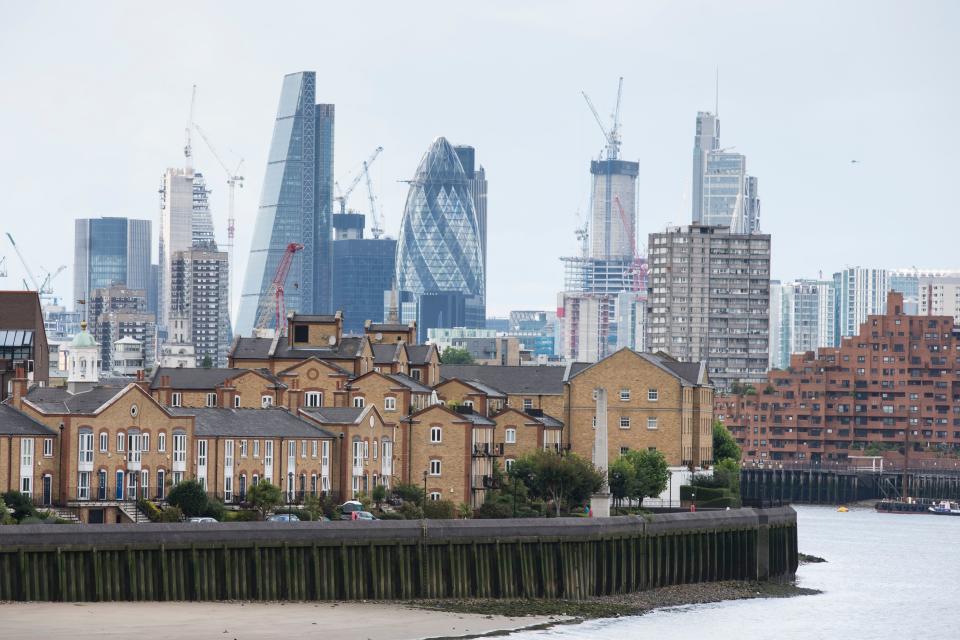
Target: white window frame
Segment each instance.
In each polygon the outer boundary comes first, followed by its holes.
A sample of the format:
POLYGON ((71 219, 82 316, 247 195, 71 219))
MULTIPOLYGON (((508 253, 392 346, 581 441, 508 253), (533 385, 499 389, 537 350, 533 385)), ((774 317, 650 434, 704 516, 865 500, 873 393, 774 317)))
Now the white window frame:
POLYGON ((150 433, 142 433, 140 437, 140 452, 149 452, 150 446, 150 433))
POLYGON ((515 463, 515 459, 511 458, 506 458, 504 462, 505 464, 505 470, 508 472, 512 470, 513 466, 515 463))
POLYGON ((522 402, 522 406, 524 410, 531 409, 533 408, 533 400, 530 398, 524 398, 522 402))
POLYGON ((440 492, 431 492, 429 495, 429 499, 432 501, 440 501, 442 497, 440 492))
POLYGON ((619 429, 631 429, 631 420, 629 416, 619 416, 619 429))
POLYGON ((105 431, 103 431, 98 434, 99 446, 99 450, 102 454, 108 452, 109 444, 109 434, 105 431))
POLYGON ((157 451, 160 453, 166 453, 166 432, 161 432, 158 433, 157 451))
POLYGON ((317 458, 318 456, 318 441, 316 440, 312 440, 311 443, 311 457, 313 458, 317 458))
POLYGON ((269 395, 261 395, 261 408, 264 409, 269 408, 273 406, 273 397, 269 395))
POLYGON ((631 397, 631 393, 630 389, 621 389, 619 392, 619 397, 620 401, 624 401, 625 402, 630 401, 631 397))
POLYGON ((253 458, 259 458, 260 456, 260 440, 253 440, 253 458))
POLYGON ((186 462, 186 453, 187 445, 185 433, 174 433, 173 460, 174 463, 181 462, 186 462))
POLYGON ((322 392, 316 391, 308 391, 304 393, 304 406, 310 408, 318 408, 322 407, 323 396, 322 392))
POLYGON ((182 407, 182 392, 172 392, 171 397, 171 407, 182 407))
MULTIPOLYGON (((43 441, 43 457, 53 457, 53 438, 45 438, 43 441)), ((92 432, 91 435, 91 441, 92 439, 92 432)))
POLYGON ((429 462, 429 475, 432 477, 438 477, 442 475, 442 461, 438 459, 431 459, 429 462))
POLYGON ((248 458, 248 441, 245 439, 240 440, 240 458, 248 458))
POLYGON ((442 427, 438 426, 431 426, 430 431, 430 444, 438 444, 442 443, 442 427))
POLYGON ((658 421, 657 417, 647 417, 647 430, 658 430, 658 421))
POLYGON ((118 431, 116 435, 116 452, 120 453, 124 452, 125 448, 126 438, 126 433, 122 431, 118 431))
POLYGON ((214 392, 208 392, 206 395, 206 407, 213 408, 217 406, 217 394, 214 392))
POLYGON ((379 444, 379 440, 374 439, 372 443, 372 460, 378 460, 379 444))
POLYGON ((239 394, 235 394, 234 397, 233 404, 234 408, 240 408, 241 406, 241 398, 239 394))
POLYGON ((396 397, 384 397, 384 411, 396 411, 396 397))
POLYGON ((658 401, 659 397, 658 388, 648 388, 648 401, 653 402, 658 401))
POLYGON ((510 444, 516 444, 516 428, 507 428, 505 431, 505 443, 510 444))
POLYGON ((361 396, 353 397, 353 408, 364 408, 365 404, 365 398, 361 396))

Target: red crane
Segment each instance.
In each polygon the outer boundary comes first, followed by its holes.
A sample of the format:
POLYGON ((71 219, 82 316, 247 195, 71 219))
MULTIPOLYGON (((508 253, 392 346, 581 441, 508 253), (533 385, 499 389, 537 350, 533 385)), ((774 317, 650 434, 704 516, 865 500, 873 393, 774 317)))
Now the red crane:
POLYGON ((629 237, 631 252, 631 263, 627 271, 631 284, 631 291, 645 293, 647 288, 646 275, 647 277, 648 266, 646 260, 638 254, 636 243, 635 232, 632 225, 628 219, 618 195, 614 195, 614 200, 618 210, 624 229, 629 237))
POLYGON ((256 325, 256 329, 266 329, 272 314, 274 318, 275 330, 281 335, 285 335, 286 325, 285 321, 286 313, 284 293, 285 282, 292 264, 293 258, 296 252, 305 248, 299 243, 289 243, 279 263, 267 295, 273 299, 272 304, 268 303, 263 306, 256 325))

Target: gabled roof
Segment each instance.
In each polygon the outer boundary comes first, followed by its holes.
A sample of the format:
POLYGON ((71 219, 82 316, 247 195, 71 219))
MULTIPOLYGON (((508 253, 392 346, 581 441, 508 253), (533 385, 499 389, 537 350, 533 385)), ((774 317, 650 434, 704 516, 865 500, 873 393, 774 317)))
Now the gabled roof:
POLYGON ((323 360, 315 356, 310 356, 301 361, 289 366, 276 374, 279 375, 286 375, 290 372, 302 366, 309 361, 315 361, 328 368, 335 370, 337 374, 351 376, 352 374, 337 364, 323 360))
POLYGON ((195 416, 194 434, 199 437, 249 437, 253 438, 269 436, 276 437, 305 438, 335 438, 335 435, 308 422, 282 408, 259 409, 209 408, 173 408, 170 412, 180 416, 195 416))
POLYGON ((470 422, 477 426, 496 426, 494 421, 478 413, 462 413, 451 409, 445 405, 441 404, 436 404, 424 408, 410 416, 411 420, 432 410, 440 410, 452 415, 461 420, 470 422))
POLYGON ((242 369, 228 368, 183 368, 161 367, 155 371, 150 383, 150 389, 155 390, 161 386, 161 380, 163 376, 169 376, 171 387, 177 389, 213 389, 225 381, 243 371, 242 369))
POLYGON ((534 366, 468 365, 441 365, 440 370, 441 378, 446 379, 458 378, 462 380, 475 380, 507 394, 520 395, 557 395, 562 394, 566 367, 540 365, 534 366))
POLYGON ((53 436, 57 433, 52 429, 35 420, 27 415, 6 404, 0 404, 0 435, 27 436, 53 436))
POLYGON ((104 409, 114 401, 129 393, 136 393, 142 396, 146 402, 151 403, 169 415, 173 415, 170 410, 162 405, 140 386, 131 382, 122 387, 108 386, 96 386, 87 391, 72 394, 64 387, 32 387, 22 399, 41 412, 47 414, 95 414, 104 409))
POLYGON ((373 352, 375 365, 391 364, 399 360, 399 352, 402 347, 402 343, 389 343, 387 344, 372 344, 372 348, 373 352))
MULTIPOLYGON (((665 354, 639 352, 628 348, 624 348, 612 355, 615 355, 621 351, 627 351, 646 361, 652 365, 678 379, 684 386, 696 386, 706 384, 700 380, 706 380, 705 372, 705 363, 698 362, 694 363, 680 362, 665 354)), ((603 364, 606 359, 586 366, 571 374, 568 379, 572 379, 576 376, 591 368, 603 364)))
POLYGON ((269 338, 245 337, 239 337, 235 340, 229 355, 231 358, 248 359, 268 359, 271 346, 273 340, 269 338))
POLYGON ((413 365, 425 365, 430 363, 431 359, 431 355, 436 349, 435 345, 427 344, 422 345, 405 345, 406 350, 409 363, 413 365))
POLYGON ((506 394, 483 383, 483 382, 474 379, 446 378, 434 388, 437 389, 449 383, 458 383, 468 387, 479 393, 483 394, 489 398, 506 398, 506 394))
POLYGON ((371 323, 366 328, 367 331, 389 332, 407 332, 414 328, 409 325, 397 323, 371 323))
POLYGON ((390 378, 409 389, 415 393, 424 393, 428 394, 432 392, 432 389, 409 376, 404 374, 396 373, 398 374, 385 374, 390 378))
POLYGON ((497 420, 499 417, 509 413, 515 413, 523 416, 528 421, 527 424, 530 425, 540 424, 547 428, 563 428, 563 422, 555 417, 543 413, 535 414, 526 412, 514 407, 506 407, 494 415, 492 419, 497 420))
POLYGON ((343 337, 337 345, 332 347, 304 347, 300 346, 293 348, 289 346, 287 336, 278 338, 273 356, 276 358, 287 359, 306 358, 314 356, 320 359, 337 359, 342 360, 355 358, 363 351, 363 343, 367 338, 362 336, 343 337))

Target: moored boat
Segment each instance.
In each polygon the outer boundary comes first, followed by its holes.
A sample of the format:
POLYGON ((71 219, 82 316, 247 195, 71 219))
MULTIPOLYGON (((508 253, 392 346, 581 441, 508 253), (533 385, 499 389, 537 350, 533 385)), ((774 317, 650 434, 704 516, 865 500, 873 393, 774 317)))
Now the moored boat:
POLYGON ((936 515, 945 515, 960 516, 960 505, 954 502, 944 500, 929 507, 928 511, 936 515))

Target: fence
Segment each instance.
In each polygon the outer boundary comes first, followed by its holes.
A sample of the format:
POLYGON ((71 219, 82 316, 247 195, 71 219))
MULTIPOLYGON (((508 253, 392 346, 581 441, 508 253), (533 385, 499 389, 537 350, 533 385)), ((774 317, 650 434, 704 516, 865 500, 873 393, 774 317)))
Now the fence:
POLYGON ((574 599, 631 592, 672 584, 737 579, 763 580, 791 578, 797 567, 796 513, 787 507, 775 509, 740 509, 721 512, 627 516, 593 520, 576 518, 499 520, 185 524, 41 526, 31 525, 0 527, 0 601, 332 600, 472 597, 495 598, 533 597, 574 599))

